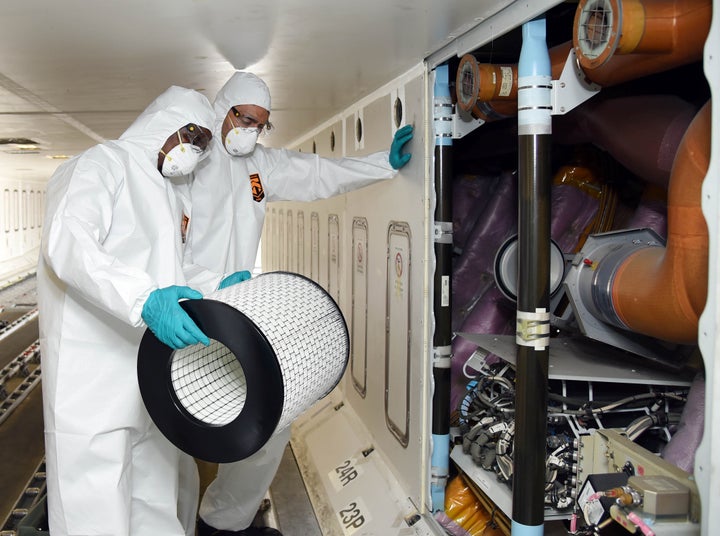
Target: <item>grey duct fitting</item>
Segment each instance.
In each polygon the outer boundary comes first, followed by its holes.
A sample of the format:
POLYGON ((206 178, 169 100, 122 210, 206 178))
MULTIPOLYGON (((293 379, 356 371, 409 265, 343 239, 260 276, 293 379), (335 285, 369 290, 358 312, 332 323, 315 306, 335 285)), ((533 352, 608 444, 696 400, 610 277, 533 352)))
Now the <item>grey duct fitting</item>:
MULTIPOLYGON (((494 275, 496 283, 499 289, 507 298, 513 302, 517 300, 518 260, 518 236, 514 235, 508 239, 501 245, 496 254, 494 264, 494 275)), ((551 239, 550 244, 550 277, 549 296, 554 296, 561 288, 565 272, 565 257, 559 246, 551 239)))
POLYGON ((651 229, 633 229, 590 235, 579 253, 575 255, 565 279, 565 287, 579 327, 583 334, 592 339, 659 361, 666 361, 655 348, 653 342, 650 338, 631 332, 617 315, 613 306, 611 290, 617 270, 628 257, 642 248, 665 246, 664 240, 651 229))
POLYGON ((215 292, 200 300, 182 301, 181 305, 211 340, 210 346, 196 345, 175 351, 162 343, 148 330, 143 337, 138 353, 138 378, 142 398, 151 417, 162 433, 181 450, 202 460, 225 463, 244 459, 259 450, 273 434, 284 429, 305 410, 332 390, 342 378, 349 358, 349 341, 347 327, 340 309, 327 292, 311 280, 294 273, 270 272, 215 292))
POLYGON ((595 235, 587 241, 581 252, 582 257, 578 263, 576 259, 572 266, 577 267, 577 276, 579 296, 588 311, 596 318, 621 329, 630 329, 616 314, 612 301, 612 288, 615 275, 620 267, 627 258, 640 249, 651 247, 664 247, 664 242, 651 228, 595 235))

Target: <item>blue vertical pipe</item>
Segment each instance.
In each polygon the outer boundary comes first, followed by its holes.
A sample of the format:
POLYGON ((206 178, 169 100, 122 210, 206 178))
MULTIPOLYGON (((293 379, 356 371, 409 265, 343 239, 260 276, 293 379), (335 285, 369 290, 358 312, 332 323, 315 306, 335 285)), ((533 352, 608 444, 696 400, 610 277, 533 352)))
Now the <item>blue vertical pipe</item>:
POLYGON ((550 152, 552 127, 551 66, 546 40, 546 26, 544 17, 523 24, 522 32, 523 40, 518 68, 518 168, 519 184, 518 289, 516 331, 517 357, 516 383, 512 526, 512 536, 543 535, 546 444, 549 346, 550 224, 550 191, 551 183, 550 152))
POLYGON ((433 377, 434 385, 432 408, 432 432, 433 448, 431 458, 431 498, 433 511, 444 510, 444 498, 449 469, 449 457, 451 342, 451 318, 450 285, 452 265, 452 197, 451 193, 452 175, 451 159, 452 139, 452 103, 449 85, 449 70, 447 64, 435 68, 433 127, 435 142, 434 160, 435 174, 434 247, 435 256, 434 289, 433 377))

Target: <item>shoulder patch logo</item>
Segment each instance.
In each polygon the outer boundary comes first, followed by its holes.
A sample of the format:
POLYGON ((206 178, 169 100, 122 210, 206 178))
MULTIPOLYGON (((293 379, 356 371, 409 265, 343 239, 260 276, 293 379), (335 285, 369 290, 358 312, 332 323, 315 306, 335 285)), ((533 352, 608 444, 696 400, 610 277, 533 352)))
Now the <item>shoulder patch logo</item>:
POLYGON ((250 175, 250 181, 253 198, 255 202, 261 202, 264 198, 264 190, 259 174, 255 173, 250 175))

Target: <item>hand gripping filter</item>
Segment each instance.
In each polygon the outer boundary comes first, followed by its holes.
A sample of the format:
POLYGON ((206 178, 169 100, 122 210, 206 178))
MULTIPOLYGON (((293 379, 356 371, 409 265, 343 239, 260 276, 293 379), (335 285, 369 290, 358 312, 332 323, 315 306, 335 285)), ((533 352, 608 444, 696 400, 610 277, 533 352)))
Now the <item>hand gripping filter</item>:
POLYGON ((200 300, 182 301, 181 305, 211 340, 210 346, 196 345, 176 351, 160 342, 149 329, 144 335, 138 353, 138 378, 140 391, 147 410, 160 431, 177 447, 196 458, 217 463, 225 463, 245 459, 261 448, 273 434, 289 426, 295 418, 334 388, 344 373, 349 358, 349 340, 347 327, 340 309, 327 292, 310 279, 290 272, 270 272, 213 293, 200 300))

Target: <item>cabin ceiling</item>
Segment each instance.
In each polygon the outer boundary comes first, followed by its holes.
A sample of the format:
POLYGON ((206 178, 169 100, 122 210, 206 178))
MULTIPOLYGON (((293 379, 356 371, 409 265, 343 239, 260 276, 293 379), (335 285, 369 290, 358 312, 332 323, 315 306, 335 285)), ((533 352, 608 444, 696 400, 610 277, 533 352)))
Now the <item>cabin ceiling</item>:
POLYGON ((454 0, 450 9, 437 0, 366 0, 362 2, 341 2, 325 0, 152 0, 65 0, 61 1, 26 0, 4 3, 0 20, 0 163, 0 179, 46 180, 61 161, 55 157, 74 155, 104 139, 116 139, 156 96, 172 84, 197 89, 211 100, 235 69, 251 70, 266 80, 272 92, 274 133, 264 141, 270 146, 283 146, 417 64, 423 58, 511 3, 511 0, 454 0))

